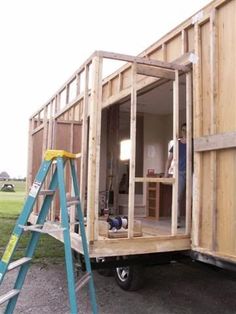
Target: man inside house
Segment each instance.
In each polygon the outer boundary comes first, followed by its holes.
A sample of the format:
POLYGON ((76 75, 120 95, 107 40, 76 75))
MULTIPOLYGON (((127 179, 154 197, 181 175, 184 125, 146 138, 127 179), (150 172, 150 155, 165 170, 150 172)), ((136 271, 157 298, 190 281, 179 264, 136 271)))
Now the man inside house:
MULTIPOLYGON (((179 180, 178 193, 178 228, 182 227, 181 226, 180 223, 181 223, 180 219, 181 211, 181 204, 185 204, 184 199, 186 187, 186 123, 181 124, 181 136, 178 140, 179 150, 179 154, 178 175, 179 180)), ((170 169, 173 158, 173 145, 169 151, 168 158, 166 162, 165 171, 165 175, 166 179, 169 175, 169 169, 170 169)))

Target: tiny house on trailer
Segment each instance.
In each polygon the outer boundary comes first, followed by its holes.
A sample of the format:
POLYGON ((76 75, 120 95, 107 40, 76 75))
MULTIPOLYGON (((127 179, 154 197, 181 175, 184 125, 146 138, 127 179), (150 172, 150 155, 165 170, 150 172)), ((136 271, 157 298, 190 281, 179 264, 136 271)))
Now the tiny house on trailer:
MULTIPOLYGON (((81 191, 81 203, 86 219, 86 229, 90 257, 98 260, 129 260, 129 257, 157 253, 191 251, 196 259, 220 265, 224 262, 233 265, 236 261, 236 192, 236 4, 235 0, 215 0, 137 56, 97 51, 79 68, 45 105, 30 118, 29 135, 28 188, 32 185, 36 173, 46 149, 57 149, 66 150, 74 153, 81 152, 81 158, 77 163, 77 170, 81 191), (186 187, 185 200, 180 208, 181 218, 181 228, 177 228, 178 196, 178 145, 179 131, 181 123, 187 123, 187 146, 186 187), (165 162, 171 145, 174 147, 172 173, 168 178, 164 177, 165 162), (112 74, 105 77, 103 68, 108 59, 123 64, 112 74), (115 219, 128 220, 126 228, 118 228, 115 219), (108 214, 111 222, 107 222, 108 214)), ((57 194, 46 224, 54 227, 60 223, 60 211, 57 194)), ((83 255, 80 235, 71 224, 72 249, 83 255)), ((37 216, 38 205, 29 219, 33 223, 37 216)), ((75 221, 74 211, 70 210, 71 222, 75 221)), ((51 234, 62 241, 62 233, 51 234)), ((73 195, 69 182, 68 194, 73 195)))

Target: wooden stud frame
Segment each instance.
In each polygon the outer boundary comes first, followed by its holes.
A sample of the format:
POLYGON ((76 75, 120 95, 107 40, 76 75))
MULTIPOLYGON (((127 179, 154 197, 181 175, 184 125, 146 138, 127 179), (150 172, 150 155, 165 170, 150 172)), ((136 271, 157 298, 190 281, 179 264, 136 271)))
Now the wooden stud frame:
MULTIPOLYGON (((193 73, 195 85, 193 91, 193 96, 195 105, 194 126, 194 137, 198 137, 201 130, 201 123, 200 119, 201 115, 201 103, 200 105, 201 97, 201 86, 200 65, 201 67, 200 48, 201 45, 200 40, 200 32, 199 25, 197 22, 194 26, 194 32, 195 38, 194 43, 195 49, 195 53, 199 59, 197 63, 193 66, 193 73)), ((201 190, 200 186, 201 168, 201 162, 202 156, 199 154, 195 154, 194 159, 194 164, 193 187, 193 208, 194 218, 192 222, 192 239, 193 247, 199 246, 199 239, 200 217, 200 210, 201 190)))
MULTIPOLYGON (((216 129, 216 113, 217 89, 217 80, 218 62, 216 54, 216 9, 213 9, 210 18, 210 32, 211 42, 210 65, 210 92, 211 98, 210 102, 211 112, 211 134, 215 134, 217 130, 216 129)), ((211 202, 212 224, 212 235, 211 248, 213 252, 216 251, 216 233, 217 219, 216 188, 216 176, 217 172, 216 167, 217 164, 216 159, 216 151, 211 151, 210 154, 211 164, 210 168, 211 186, 211 202)))
MULTIPOLYGON (((174 150, 175 168, 174 178, 169 179, 161 178, 135 178, 135 140, 137 92, 142 93, 171 79, 174 86, 174 106, 173 113, 175 146, 178 147, 177 142, 179 128, 178 109, 178 78, 180 74, 186 74, 186 93, 187 153, 186 224, 185 234, 181 235, 186 241, 181 243, 177 248, 190 248, 188 232, 192 232, 192 248, 204 253, 205 252, 221 257, 226 255, 235 261, 234 252, 218 252, 217 241, 221 235, 216 228, 221 226, 217 220, 216 187, 217 180, 222 180, 221 176, 217 177, 217 150, 221 150, 236 147, 236 132, 233 127, 224 133, 217 133, 217 127, 221 93, 220 88, 221 82, 218 82, 219 69, 224 66, 224 58, 217 52, 221 49, 219 36, 225 35, 221 28, 230 10, 232 20, 236 3, 232 0, 215 0, 203 9, 200 13, 186 21, 136 57, 127 55, 100 51, 94 53, 73 75, 42 108, 37 111, 30 119, 29 137, 28 185, 32 183, 32 136, 37 137, 37 133, 44 134, 44 142, 47 138, 47 144, 43 143, 43 149, 54 147, 53 136, 56 131, 53 121, 61 116, 66 120, 72 118, 76 120, 85 122, 89 116, 91 124, 89 132, 89 152, 87 152, 86 139, 88 135, 87 125, 83 123, 82 155, 85 157, 81 164, 82 198, 82 204, 84 204, 85 187, 87 182, 88 192, 88 219, 87 234, 93 256, 99 256, 103 250, 103 245, 114 254, 118 252, 127 252, 132 245, 132 254, 145 252, 145 239, 136 240, 134 236, 134 190, 135 182, 168 182, 173 185, 172 228, 165 249, 173 249, 172 243, 176 240, 180 240, 180 235, 176 227, 177 223, 178 158, 177 149, 174 150), (98 232, 98 199, 100 146, 101 110, 131 96, 131 128, 132 149, 130 175, 129 218, 128 238, 121 241, 117 239, 108 239, 104 242, 100 240, 98 232), (125 65, 102 81, 101 72, 103 58, 127 61, 125 65), (203 123, 205 123, 203 113, 207 107, 203 107, 205 92, 203 84, 205 77, 209 82, 209 106, 207 110, 210 126, 205 137, 203 123), (203 194, 204 178, 202 166, 210 164, 208 179, 210 183, 208 187, 210 196, 207 204, 204 203, 203 194), (85 68, 93 64, 94 68, 92 74, 94 78, 91 91, 87 79, 85 79, 85 92, 81 91, 82 75, 87 74, 85 68), (204 233, 207 227, 202 225, 204 217, 208 219, 211 229, 210 240, 204 241, 204 233), (191 155, 192 136, 194 140, 194 172, 192 180, 191 155), (76 82, 77 90, 75 99, 70 99, 71 82, 76 82), (202 74, 204 63, 209 60, 210 68, 204 78, 202 74), (193 51, 195 58, 192 75, 189 56, 193 51), (210 49, 203 51, 204 44, 202 34, 206 36, 210 49), (65 95, 65 108, 60 108, 60 99, 65 95), (191 213, 192 193, 193 195, 193 218, 191 227, 191 213), (206 217, 201 213, 203 208, 210 211, 206 217), (135 80, 136 74, 140 74, 144 77, 135 80), (205 33, 210 25, 210 32, 208 37, 205 33), (87 164, 86 153, 88 157, 88 169, 86 169, 87 164), (90 104, 90 111, 85 112, 90 104), (82 102, 84 106, 82 119, 82 102), (207 248, 202 247, 206 242, 207 248), (79 108, 75 107, 79 102, 79 108), (133 244, 137 244, 137 250, 133 244), (205 23, 209 24, 204 28, 205 23), (191 96, 193 91, 193 101, 191 96)), ((155 248, 158 237, 151 237, 150 247, 155 248)), ((223 230, 226 238, 228 233, 223 230)), ((218 184, 223 185, 223 181, 218 184)))
POLYGON ((92 242, 98 238, 98 217, 99 195, 99 180, 100 158, 100 149, 101 127, 101 117, 102 89, 102 57, 95 56, 92 63, 93 67, 93 76, 91 92, 90 113, 90 123, 89 140, 88 163, 88 167, 87 206, 87 238, 89 242, 92 242))
POLYGON ((186 225, 185 232, 188 236, 189 235, 191 230, 191 223, 192 201, 192 126, 193 128, 192 121, 192 73, 190 72, 186 74, 186 113, 187 129, 187 133, 186 142, 187 140, 186 154, 187 158, 186 159, 186 225))
POLYGON ((87 179, 87 153, 88 155, 87 148, 88 128, 88 116, 89 96, 89 91, 88 87, 89 81, 89 67, 87 64, 85 67, 85 78, 84 95, 83 104, 82 133, 81 155, 81 159, 80 184, 80 192, 81 200, 82 212, 85 213, 85 198, 87 179))
POLYGON ((178 169, 179 159, 178 161, 179 151, 178 139, 179 137, 179 73, 177 69, 175 72, 175 80, 173 83, 173 148, 174 146, 173 155, 173 161, 174 167, 173 172, 173 176, 175 180, 173 185, 172 196, 172 209, 171 220, 172 218, 171 225, 171 233, 173 236, 177 234, 177 219, 179 207, 178 200, 178 188, 179 184, 178 169))
POLYGON ((128 229, 128 238, 132 238, 133 236, 134 218, 134 208, 135 186, 135 163, 136 153, 135 155, 136 147, 136 124, 137 104, 137 100, 136 79, 136 75, 137 69, 136 70, 136 65, 135 61, 132 65, 132 69, 131 100, 131 106, 130 127, 131 151, 130 163, 129 172, 129 185, 128 214, 128 222, 129 220, 128 229))

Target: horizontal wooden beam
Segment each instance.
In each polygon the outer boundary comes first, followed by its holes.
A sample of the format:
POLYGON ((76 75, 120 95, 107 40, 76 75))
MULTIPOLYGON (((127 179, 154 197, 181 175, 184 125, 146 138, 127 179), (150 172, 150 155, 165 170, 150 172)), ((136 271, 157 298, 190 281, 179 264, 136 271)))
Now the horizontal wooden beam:
POLYGON ((209 151, 223 149, 232 148, 236 148, 236 132, 226 132, 228 133, 223 133, 212 135, 201 137, 194 139, 194 151, 197 152, 209 151))
POLYGON ((56 119, 57 123, 64 124, 65 124, 72 125, 70 124, 75 125, 82 125, 82 122, 77 120, 64 120, 56 119))
POLYGON ((175 74, 173 70, 168 70, 161 68, 150 66, 138 64, 137 67, 137 74, 139 74, 147 76, 155 77, 160 78, 164 78, 172 80, 176 79, 175 78, 175 74))
POLYGON ((142 183, 150 182, 157 183, 172 184, 175 182, 175 179, 171 177, 171 178, 155 177, 136 177, 135 180, 135 182, 144 182, 142 183))
POLYGON ((71 102, 66 105, 61 111, 56 114, 55 114, 54 118, 57 119, 62 115, 65 113, 74 106, 77 104, 75 103, 78 103, 83 100, 84 96, 84 92, 74 98, 71 102))
POLYGON ((181 65, 174 63, 170 63, 162 61, 151 59, 144 57, 139 57, 122 54, 109 52, 103 51, 98 51, 95 53, 101 57, 109 59, 124 61, 129 62, 135 62, 138 64, 143 64, 158 67, 167 69, 172 70, 178 70, 184 72, 188 72, 191 68, 188 66, 181 65))
POLYGON ((40 124, 39 126, 32 130, 32 134, 31 132, 32 135, 35 134, 44 128, 44 123, 40 124))
POLYGON ((185 53, 176 59, 173 60, 173 62, 179 64, 187 66, 192 67, 192 65, 193 61, 197 62, 197 57, 194 53, 194 51, 190 51, 190 52, 185 53))

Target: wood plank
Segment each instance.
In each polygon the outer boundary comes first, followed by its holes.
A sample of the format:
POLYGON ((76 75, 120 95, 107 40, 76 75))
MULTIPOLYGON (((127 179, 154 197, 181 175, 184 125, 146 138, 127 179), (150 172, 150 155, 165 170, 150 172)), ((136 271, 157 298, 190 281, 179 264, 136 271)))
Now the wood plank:
MULTIPOLYGON (((126 71, 121 71, 120 76, 121 78, 119 88, 116 93, 113 93, 111 97, 107 98, 104 97, 103 102, 103 108, 105 108, 118 101, 126 97, 129 97, 130 91, 130 77, 129 79, 130 73, 128 76, 130 65, 127 67, 126 71)), ((137 89, 138 91, 142 90, 142 93, 145 89, 150 89, 150 86, 154 87, 162 84, 166 82, 168 80, 161 78, 147 77, 143 77, 143 79, 139 80, 137 83, 137 89)), ((190 70, 192 66, 191 62, 191 58, 192 52, 185 54, 178 58, 174 60, 175 63, 188 65, 190 70)), ((108 81, 105 79, 103 84, 107 83, 109 80, 108 81)))
POLYGON ((191 230, 191 226, 192 206, 192 129, 193 125, 192 120, 192 75, 190 72, 186 74, 186 116, 187 132, 186 136, 187 144, 186 152, 187 158, 186 156, 187 161, 186 168, 186 225, 185 232, 186 234, 190 234, 191 230))
POLYGON ((43 129, 44 127, 44 125, 42 124, 38 126, 32 130, 32 135, 36 134, 37 133, 43 129))
POLYGON ((32 176, 33 160, 33 123, 34 123, 33 119, 31 119, 29 120, 28 135, 28 155, 27 170, 26 187, 26 191, 29 191, 31 184, 32 186, 33 180, 32 176))
MULTIPOLYGON (((236 95, 236 40, 236 1, 228 1, 217 10, 217 15, 218 55, 218 82, 219 86, 218 93, 218 98, 216 111, 217 115, 217 133, 236 132, 236 107, 235 103, 236 95)), ((222 254, 232 255, 236 256, 236 238, 235 234, 236 210, 236 151, 235 147, 217 151, 217 251, 222 254)))
MULTIPOLYGON (((198 26, 197 22, 194 26, 194 42, 195 52, 199 59, 197 63, 193 67, 193 79, 195 83, 193 91, 194 111, 193 118, 194 116, 194 138, 198 136, 201 131, 201 116, 202 118, 201 111, 201 78, 200 71, 201 65, 200 50, 201 44, 199 24, 198 26)), ((193 249, 195 246, 199 246, 200 211, 201 189, 201 163, 202 163, 200 154, 194 154, 194 165, 193 188, 193 194, 192 217, 193 217, 192 224, 192 241, 193 249)))
POLYGON ((87 197, 87 209, 88 229, 87 237, 89 242, 92 242, 97 239, 98 235, 98 218, 99 196, 99 184, 100 162, 100 147, 101 125, 101 114, 102 92, 102 58, 95 56, 93 59, 93 69, 91 93, 90 112, 90 125, 89 140, 88 163, 88 174, 87 197))
MULTIPOLYGON (((160 237, 134 237, 131 239, 124 238, 112 239, 97 241, 94 244, 90 246, 90 257, 111 256, 117 256, 126 255, 141 254, 150 253, 165 252, 186 250, 190 249, 190 241, 189 237, 183 236, 170 237, 166 236, 160 237)), ((77 251, 79 248, 78 243, 76 249, 77 251)))
POLYGON ((188 66, 180 65, 173 62, 167 62, 150 59, 143 57, 133 56, 122 54, 104 51, 97 51, 97 54, 102 57, 105 58, 116 60, 118 60, 140 64, 154 66, 171 70, 178 70, 183 72, 187 72, 190 70, 188 66))
POLYGON ((45 106, 43 114, 44 112, 43 125, 43 142, 42 155, 42 159, 43 159, 45 151, 46 151, 47 147, 48 130, 48 106, 45 106))
POLYGON ((136 134, 137 102, 137 98, 136 79, 136 75, 137 71, 136 67, 136 63, 132 63, 132 75, 131 80, 132 78, 131 91, 131 102, 130 125, 130 129, 131 151, 130 163, 129 172, 129 186, 128 209, 128 219, 129 223, 128 228, 128 238, 132 238, 133 237, 134 217, 134 209, 135 187, 135 170, 136 148, 136 134))
POLYGON ((47 145, 48 149, 52 149, 52 145, 53 129, 53 107, 51 102, 50 107, 49 117, 48 126, 48 134, 47 145))
MULTIPOLYGON (((231 254, 228 254, 220 252, 212 252, 211 250, 201 247, 196 247, 195 251, 196 251, 202 254, 211 256, 215 258, 219 258, 219 259, 224 261, 227 262, 235 264, 236 262, 236 256, 231 254)), ((206 260, 203 261, 206 262, 206 260)), ((222 267, 222 264, 221 265, 222 267)))
POLYGON ((135 182, 141 182, 146 183, 151 182, 155 183, 172 184, 176 181, 175 180, 174 178, 168 178, 156 177, 158 178, 150 177, 135 177, 135 182))
POLYGON ((167 47, 166 43, 163 43, 161 47, 162 47, 162 58, 164 62, 167 62, 167 47))
POLYGON ((70 99, 70 84, 67 84, 66 87, 66 91, 65 104, 67 105, 69 103, 70 99))
POLYGON ((175 80, 173 83, 173 148, 174 146, 173 155, 173 161, 174 167, 173 172, 173 176, 175 180, 172 190, 172 201, 171 222, 171 234, 176 236, 177 232, 177 226, 178 207, 178 194, 179 178, 178 174, 179 154, 179 147, 178 143, 179 133, 179 73, 177 69, 175 72, 175 80))
POLYGON ((138 64, 137 67, 137 74, 139 74, 154 77, 160 78, 164 78, 168 79, 173 80, 175 79, 175 75, 174 71, 172 71, 156 67, 149 66, 145 65, 142 65, 138 64))
MULTIPOLYGON (((190 237, 182 234, 179 234, 175 236, 168 235, 156 236, 152 236, 134 237, 131 239, 123 238, 125 239, 108 239, 100 237, 99 240, 95 241, 89 245, 89 253, 90 257, 113 256, 119 256, 124 255, 163 252, 182 250, 186 250, 190 249, 190 237)), ((74 250, 78 252, 83 253, 81 238, 79 235, 73 232, 71 235, 71 246, 74 250)), ((51 236, 63 242, 63 232, 61 231, 51 233, 51 236)), ((29 220, 33 223, 36 219, 37 216, 31 215, 29 220)), ((45 226, 49 225, 51 228, 55 224, 47 222, 45 226)))
POLYGON ((80 93, 80 84, 81 80, 80 79, 81 73, 76 73, 75 77, 76 75, 76 95, 77 97, 80 93))
POLYGON ((220 133, 208 136, 201 137, 194 139, 194 151, 197 152, 201 152, 208 151, 225 149, 232 148, 236 147, 236 132, 226 132, 224 133, 220 133))
POLYGON ((87 65, 85 68, 85 80, 83 104, 82 123, 82 134, 81 155, 81 159, 80 180, 80 190, 81 206, 83 214, 85 213, 85 199, 87 180, 87 171, 88 167, 87 162, 87 156, 88 152, 87 150, 88 128, 88 116, 89 86, 88 88, 89 80, 89 68, 87 65))
POLYGON ((187 33, 186 29, 183 29, 181 32, 181 46, 182 54, 183 56, 186 52, 187 54, 188 46, 187 33))
MULTIPOLYGON (((211 134, 215 134, 217 132, 216 121, 216 104, 218 97, 218 92, 217 94, 218 88, 218 60, 216 51, 217 47, 217 30, 216 11, 214 8, 211 13, 210 22, 210 45, 211 49, 210 56, 210 97, 211 119, 211 134)), ((211 185, 211 214, 212 224, 211 247, 212 251, 216 251, 216 246, 217 246, 216 242, 217 224, 217 199, 216 195, 217 191, 216 181, 217 181, 216 177, 217 173, 216 167, 217 167, 216 151, 211 151, 210 155, 211 163, 210 171, 211 185)))

